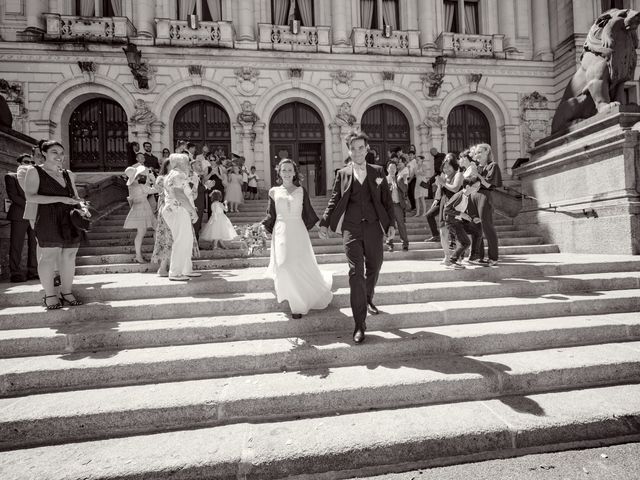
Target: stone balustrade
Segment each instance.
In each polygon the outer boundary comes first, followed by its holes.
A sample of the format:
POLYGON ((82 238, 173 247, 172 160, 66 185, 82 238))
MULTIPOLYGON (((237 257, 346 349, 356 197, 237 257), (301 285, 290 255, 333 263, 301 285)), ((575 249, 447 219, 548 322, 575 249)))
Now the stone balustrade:
POLYGON ((438 49, 442 49, 443 55, 455 57, 482 57, 505 58, 505 54, 503 45, 504 39, 504 35, 500 34, 489 35, 469 34, 461 34, 449 32, 442 32, 435 42, 438 49))
POLYGON ((421 55, 421 50, 419 44, 419 31, 415 30, 393 30, 388 38, 386 37, 383 30, 375 29, 353 28, 352 33, 352 42, 354 53, 362 53, 392 55, 421 55))
POLYGON ((201 46, 225 48, 234 48, 234 31, 232 23, 227 21, 200 21, 195 29, 191 28, 187 20, 178 20, 160 18, 155 19, 156 25, 156 37, 155 41, 156 45, 191 46, 201 46))
POLYGON ((87 17, 63 15, 47 13, 45 14, 46 24, 46 31, 44 37, 45 40, 54 41, 76 41, 80 40, 98 42, 118 42, 127 43, 128 39, 137 35, 135 28, 127 17, 87 17))
POLYGON ((259 39, 258 48, 262 50, 294 51, 315 52, 320 52, 329 53, 331 49, 330 39, 331 35, 331 31, 330 27, 318 26, 310 27, 300 26, 297 34, 292 33, 290 25, 284 26, 260 23, 259 25, 259 39))

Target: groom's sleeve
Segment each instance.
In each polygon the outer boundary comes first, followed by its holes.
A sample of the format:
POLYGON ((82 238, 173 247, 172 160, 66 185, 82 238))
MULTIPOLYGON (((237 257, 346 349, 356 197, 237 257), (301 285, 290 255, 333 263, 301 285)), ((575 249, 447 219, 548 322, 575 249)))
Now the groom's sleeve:
POLYGON ((339 171, 335 179, 332 193, 329 200, 326 208, 320 220, 320 227, 328 227, 330 224, 330 219, 336 206, 340 200, 341 196, 341 174, 339 171))
POLYGON ((271 191, 269 191, 268 200, 268 205, 267 209, 266 216, 261 222, 267 232, 271 234, 277 217, 275 203, 274 199, 272 198, 271 191))

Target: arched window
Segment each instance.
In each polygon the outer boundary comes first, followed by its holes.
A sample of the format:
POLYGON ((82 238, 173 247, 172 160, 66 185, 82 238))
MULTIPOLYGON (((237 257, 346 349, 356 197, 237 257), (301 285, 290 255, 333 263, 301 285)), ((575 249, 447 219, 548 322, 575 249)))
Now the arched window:
POLYGON ((447 132, 448 148, 449 152, 458 153, 473 145, 480 143, 491 143, 491 134, 489 122, 484 114, 476 107, 464 104, 456 107, 449 113, 447 124, 447 132))
POLYGON ((175 116, 173 127, 174 144, 179 140, 184 140, 192 142, 198 145, 198 151, 205 143, 212 153, 221 147, 227 157, 231 157, 231 127, 229 115, 220 105, 208 100, 196 100, 182 107, 175 116))
POLYGON ((302 184, 307 190, 310 196, 324 195, 326 191, 325 178, 324 151, 324 125, 320 116, 311 106, 298 102, 293 102, 282 106, 273 114, 269 126, 269 133, 271 152, 272 182, 275 186, 275 167, 281 158, 291 158, 296 162, 303 177, 302 184))
POLYGON ((128 125, 126 113, 119 104, 111 100, 103 98, 96 98, 83 103, 75 109, 71 116, 69 124, 69 154, 71 170, 76 171, 113 171, 124 170, 127 165, 127 156, 126 147, 128 139, 128 125))
POLYGON ((444 0, 444 30, 448 32, 472 34, 476 34, 480 33, 479 24, 479 15, 478 0, 444 0))
POLYGON ((89 17, 92 16, 106 17, 123 16, 123 0, 75 0, 75 9, 76 15, 89 17))
POLYGON ((277 25, 288 25, 291 20, 298 20, 302 26, 315 26, 314 9, 314 0, 295 0, 292 2, 289 0, 272 0, 271 4, 272 24, 277 25))
POLYGON ((389 152, 397 147, 402 147, 406 153, 411 142, 409 122, 404 114, 397 108, 388 104, 379 104, 369 108, 363 115, 361 122, 361 130, 369 136, 370 140, 370 147, 376 150, 382 160, 386 162, 387 156, 389 152))

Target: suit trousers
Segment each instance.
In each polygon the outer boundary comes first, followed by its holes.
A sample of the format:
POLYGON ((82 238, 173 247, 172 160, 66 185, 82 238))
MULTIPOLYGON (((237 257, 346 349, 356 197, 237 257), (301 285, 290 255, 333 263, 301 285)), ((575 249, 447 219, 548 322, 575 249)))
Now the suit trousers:
POLYGON ((434 201, 429 209, 425 214, 431 233, 432 237, 439 237, 440 235, 436 219, 438 216, 440 210, 438 201, 434 201))
POLYGON ((191 257, 193 245, 193 233, 190 215, 185 208, 171 205, 164 207, 162 214, 172 234, 173 242, 171 249, 169 272, 169 277, 176 277, 192 273, 192 264, 191 257))
POLYGON ((472 194, 472 199, 475 203, 481 220, 482 228, 483 233, 488 245, 488 256, 489 260, 498 260, 498 236, 493 221, 493 207, 491 203, 490 191, 484 190, 480 190, 479 192, 472 194))
POLYGON ((463 222, 465 232, 471 236, 471 245, 470 260, 480 260, 484 258, 484 248, 483 239, 482 228, 481 224, 477 224, 472 222, 463 222))
POLYGON ((410 202, 411 208, 413 211, 416 207, 415 191, 416 181, 416 177, 413 177, 410 181, 408 185, 408 197, 410 202))
POLYGON ((374 291, 383 261, 383 232, 379 223, 362 222, 358 224, 347 223, 343 224, 343 242, 349 267, 350 302, 356 328, 361 327, 367 317, 367 303, 373 301, 374 291))
MULTIPOLYGON (((398 233, 404 247, 409 245, 409 241, 407 231, 405 220, 406 215, 404 210, 398 202, 393 204, 398 233)), ((394 243, 393 239, 389 239, 387 243, 392 246, 394 243)))
POLYGON ((9 255, 10 265, 10 276, 20 276, 22 273, 21 266, 21 262, 25 236, 27 236, 28 253, 27 260, 27 271, 29 275, 33 275, 37 274, 37 260, 36 247, 37 243, 34 230, 31 226, 28 220, 16 220, 11 221, 10 240, 10 250, 9 255))

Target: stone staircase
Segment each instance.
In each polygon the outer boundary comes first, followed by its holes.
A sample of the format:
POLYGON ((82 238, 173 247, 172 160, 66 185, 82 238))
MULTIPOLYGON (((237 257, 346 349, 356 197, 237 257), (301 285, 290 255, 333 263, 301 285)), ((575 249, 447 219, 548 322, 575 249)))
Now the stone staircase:
MULTIPOLYGON (((329 308, 292 321, 286 305, 276 303, 270 280, 262 279, 269 255, 249 257, 240 249, 206 250, 194 264, 204 275, 181 285, 153 275, 154 266, 133 263, 132 233, 121 229, 127 211, 121 207, 100 222, 79 254, 75 290, 87 305, 48 312, 38 305, 41 294, 39 284, 1 284, 0 337, 0 479, 212 479, 343 478, 532 452, 639 439, 640 428, 640 257, 561 254, 556 247, 502 219, 497 220, 502 258, 498 268, 471 267, 461 271, 445 270, 439 245, 428 242, 424 219, 409 218, 410 252, 387 252, 375 297, 381 314, 369 317, 366 343, 352 345, 347 270, 340 237, 321 240, 312 232, 312 241, 322 269, 333 273, 335 298, 329 308)), ((267 206, 264 200, 243 204, 241 213, 228 215, 235 224, 259 222, 267 206)), ((312 202, 319 211, 326 205, 326 197, 312 202)), ((152 250, 151 233, 144 245, 147 252, 152 250)))

